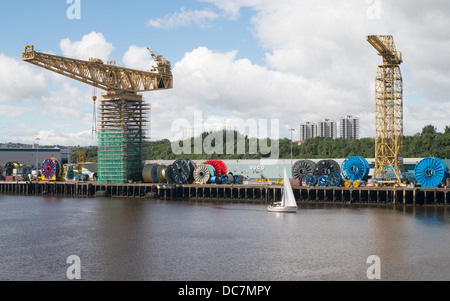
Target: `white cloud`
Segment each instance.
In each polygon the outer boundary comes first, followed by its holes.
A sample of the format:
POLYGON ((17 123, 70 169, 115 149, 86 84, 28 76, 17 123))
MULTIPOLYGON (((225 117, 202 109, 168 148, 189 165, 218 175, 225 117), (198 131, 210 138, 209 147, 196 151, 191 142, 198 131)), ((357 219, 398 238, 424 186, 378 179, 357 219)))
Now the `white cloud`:
POLYGON ((63 52, 64 56, 74 58, 82 59, 86 60, 90 58, 98 58, 107 61, 115 48, 112 44, 107 42, 103 34, 95 32, 91 32, 90 34, 84 35, 80 41, 76 41, 72 42, 69 38, 63 39, 60 43, 60 47, 63 52))
MULTIPOLYGON (((342 114, 352 114, 361 117, 361 136, 374 136, 373 120, 374 102, 374 80, 376 68, 382 61, 370 44, 366 42, 365 36, 371 34, 393 34, 398 50, 403 52, 404 63, 401 67, 404 79, 404 92, 405 98, 421 97, 420 103, 416 103, 405 101, 405 135, 412 135, 428 123, 434 123, 439 129, 448 124, 448 117, 441 113, 447 110, 435 110, 436 106, 446 107, 450 100, 447 96, 447 88, 450 83, 450 53, 448 49, 450 45, 450 2, 441 0, 424 1, 381 1, 380 19, 371 19, 368 13, 373 2, 353 0, 349 1, 335 1, 329 0, 317 1, 307 0, 303 1, 289 0, 281 1, 251 0, 204 0, 216 5, 219 9, 237 16, 243 7, 249 7, 256 12, 252 18, 253 32, 266 51, 267 66, 285 75, 292 74, 304 81, 306 90, 299 92, 298 97, 303 99, 302 109, 305 113, 295 117, 298 123, 309 121, 317 122, 326 117, 338 120, 342 114), (314 115, 314 103, 325 104, 314 115), (315 95, 309 93, 315 85, 321 87, 315 95), (425 116, 420 112, 428 112, 426 116, 434 116, 433 120, 425 116)), ((295 119, 286 115, 291 112, 285 109, 286 119, 295 119)))
POLYGON ((132 44, 124 55, 122 60, 124 65, 129 68, 133 68, 141 70, 149 70, 156 65, 154 61, 151 56, 150 52, 148 51, 147 47, 139 47, 132 44))
POLYGON ((40 129, 39 126, 34 127, 30 127, 26 121, 19 119, 20 121, 16 122, 13 127, 1 133, 0 138, 0 143, 8 142, 28 144, 33 144, 36 142, 36 138, 40 138, 39 144, 42 145, 80 146, 90 146, 92 141, 92 131, 88 130, 82 130, 78 131, 78 129, 71 130, 55 128, 53 129, 40 129))
POLYGON ((263 1, 259 0, 199 0, 202 2, 212 3, 219 8, 224 16, 231 20, 237 20, 240 16, 240 12, 241 8, 246 7, 252 7, 254 8, 270 4, 268 0, 263 1))
MULTIPOLYGON (((424 1, 382 1, 380 21, 368 18, 368 1, 296 0, 275 1, 257 0, 202 0, 216 5, 216 10, 208 9, 192 10, 183 8, 179 12, 149 21, 148 26, 170 29, 194 25, 206 26, 222 18, 238 20, 242 8, 249 8, 254 12, 251 30, 265 51, 266 66, 258 65, 247 59, 238 59, 238 51, 223 52, 205 47, 189 49, 181 60, 173 64, 174 90, 145 93, 145 98, 152 103, 152 139, 172 138, 171 125, 177 119, 185 119, 193 123, 194 113, 201 111, 206 124, 217 125, 226 120, 279 119, 283 136, 290 137, 288 129, 306 121, 317 122, 325 118, 337 120, 346 115, 357 115, 361 122, 361 137, 374 136, 374 80, 376 67, 383 61, 365 39, 367 34, 393 34, 399 51, 403 52, 404 62, 401 66, 405 85, 405 135, 417 134, 425 125, 432 123, 441 131, 447 125, 450 100, 447 96, 447 88, 450 84, 450 30, 450 2, 442 0, 424 1)), ((0 55, 0 100, 38 98, 47 111, 43 117, 61 126, 58 130, 62 132, 78 132, 86 134, 85 141, 90 141, 89 127, 91 116, 90 89, 78 88, 71 80, 40 73, 0 55), (60 90, 47 92, 48 83, 62 84, 60 90), (9 70, 19 70, 17 78, 8 78, 12 72, 4 72, 3 66, 8 66, 9 70), (77 119, 82 126, 76 126, 77 131, 65 127, 77 119), (22 77, 30 84, 23 90, 22 77)), ((60 45, 64 55, 83 58, 98 57, 107 60, 114 49, 101 33, 92 32, 78 41, 62 40, 60 45)), ((146 48, 132 45, 121 58, 125 66, 147 70, 153 63, 146 48)), ((84 139, 82 134, 68 134, 62 138, 84 139)), ((55 132, 39 124, 49 137, 54 137, 55 132)))
POLYGON ((39 145, 51 145, 72 146, 87 146, 91 145, 91 141, 92 133, 91 131, 73 132, 62 131, 58 130, 40 130, 35 137, 30 137, 30 139, 38 137, 40 138, 39 145))
POLYGON ((1 104, 0 102, 0 116, 3 120, 11 118, 16 120, 22 118, 25 114, 31 110, 31 108, 27 107, 23 107, 22 105, 16 104, 1 104))
POLYGON ((172 123, 178 119, 187 119, 193 127, 195 111, 201 111, 206 124, 216 124, 222 120, 265 120, 278 119, 287 129, 300 124, 299 120, 311 118, 319 119, 328 114, 347 115, 348 109, 339 104, 346 101, 357 102, 354 96, 345 91, 341 91, 319 82, 313 83, 295 74, 276 71, 256 65, 245 59, 237 59, 237 52, 233 51, 225 53, 215 52, 204 47, 200 47, 186 54, 184 58, 174 66, 175 85, 173 90, 151 94, 152 108, 152 126, 154 139, 161 139, 171 137, 175 134, 169 132, 172 123))
POLYGON ((76 131, 85 132, 93 126, 93 105, 91 88, 80 89, 78 84, 72 80, 45 70, 29 65, 25 62, 21 62, 0 53, 0 103, 1 129, 0 142, 10 142, 33 143, 40 131, 42 131, 41 139, 46 140, 50 144, 55 144, 64 141, 71 145, 83 143, 90 144, 90 140, 68 139, 78 137, 78 134, 60 135, 67 140, 55 140, 56 135, 46 136, 45 133, 51 131, 48 129, 58 129, 58 132, 69 132, 76 131))
POLYGON ((238 18, 241 7, 249 7, 257 12, 252 19, 254 33, 266 50, 267 67, 257 65, 248 60, 238 60, 236 51, 222 53, 201 47, 187 53, 183 59, 174 65, 175 86, 173 91, 162 94, 153 94, 153 125, 154 138, 170 137, 167 131, 175 118, 186 118, 192 120, 196 110, 202 110, 205 119, 216 123, 225 118, 261 118, 265 119, 278 118, 286 128, 295 127, 305 121, 318 122, 325 118, 337 120, 346 115, 355 115, 361 118, 361 137, 374 137, 374 79, 377 66, 383 62, 364 37, 370 34, 393 34, 399 49, 404 54, 405 62, 402 66, 405 88, 405 135, 413 135, 428 123, 434 122, 439 129, 449 122, 444 110, 431 114, 435 107, 430 103, 440 100, 449 103, 449 99, 444 100, 450 77, 448 71, 449 53, 444 50, 449 48, 447 25, 450 19, 441 9, 448 8, 447 2, 433 1, 438 7, 419 4, 419 9, 414 9, 414 3, 404 2, 389 3, 382 2, 381 20, 371 19, 368 14, 371 4, 359 1, 338 2, 329 0, 323 1, 246 1, 232 0, 226 1, 204 0, 216 5, 224 13, 238 18), (431 28, 414 31, 413 28, 426 27, 412 18, 414 14, 432 24, 431 28), (419 104, 406 101, 408 93, 421 95, 425 97, 419 104), (419 112, 426 112, 434 118, 428 118, 419 112), (405 13, 406 5, 411 12, 405 13))
POLYGON ((148 26, 157 28, 170 29, 174 29, 180 27, 186 27, 195 24, 201 27, 203 27, 207 25, 209 21, 213 21, 219 18, 218 14, 210 10, 186 10, 185 8, 181 8, 181 11, 166 15, 164 18, 150 19, 147 24, 148 26))
POLYGON ((41 110, 39 111, 39 115, 50 122, 57 121, 63 121, 67 124, 72 124, 72 126, 92 125, 93 115, 92 117, 93 105, 92 94, 91 89, 80 90, 77 86, 75 86, 68 80, 62 84, 62 89, 52 91, 47 95, 42 97, 41 110))
POLYGON ((3 55, 5 54, 0 53, 0 101, 17 102, 33 99, 36 99, 45 94, 48 88, 47 83, 42 73, 35 70, 24 62, 20 62, 13 58, 3 55))

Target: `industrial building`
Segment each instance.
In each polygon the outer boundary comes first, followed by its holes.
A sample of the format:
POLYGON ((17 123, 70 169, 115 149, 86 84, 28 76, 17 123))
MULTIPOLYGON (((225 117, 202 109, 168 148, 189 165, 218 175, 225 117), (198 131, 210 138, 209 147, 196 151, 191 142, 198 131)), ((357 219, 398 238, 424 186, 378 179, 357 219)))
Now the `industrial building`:
POLYGON ((58 159, 63 164, 70 163, 70 150, 64 150, 57 148, 45 148, 15 149, 11 149, 7 148, 3 149, 0 148, 0 165, 4 166, 8 163, 16 163, 36 169, 36 166, 40 166, 45 159, 51 158, 58 159))

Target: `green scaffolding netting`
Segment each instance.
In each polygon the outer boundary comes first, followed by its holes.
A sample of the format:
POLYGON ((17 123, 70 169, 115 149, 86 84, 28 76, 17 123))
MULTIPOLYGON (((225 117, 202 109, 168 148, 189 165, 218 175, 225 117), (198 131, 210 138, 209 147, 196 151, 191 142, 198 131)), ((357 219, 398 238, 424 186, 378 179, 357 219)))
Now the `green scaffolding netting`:
POLYGON ((142 135, 141 131, 135 130, 131 131, 127 131, 123 129, 107 129, 99 131, 98 140, 99 149, 98 150, 98 182, 102 184, 113 183, 119 184, 124 183, 130 180, 136 180, 142 172, 143 159, 142 156, 142 135))

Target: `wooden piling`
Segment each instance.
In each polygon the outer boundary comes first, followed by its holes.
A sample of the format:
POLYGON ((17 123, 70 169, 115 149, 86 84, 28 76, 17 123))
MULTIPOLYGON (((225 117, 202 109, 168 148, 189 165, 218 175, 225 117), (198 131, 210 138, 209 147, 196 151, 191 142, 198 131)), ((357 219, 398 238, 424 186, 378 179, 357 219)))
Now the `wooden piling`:
MULTIPOLYGON (((0 182, 0 194, 7 195, 48 195, 58 197, 83 198, 90 198, 100 196, 127 198, 145 198, 157 196, 164 200, 208 200, 224 202, 244 202, 269 203, 280 200, 282 195, 282 185, 200 185, 144 184, 139 183, 125 184, 100 184, 96 182, 36 182, 0 182)), ((294 186, 293 190, 298 202, 325 203, 398 204, 415 206, 419 205, 450 206, 450 188, 431 189, 396 187, 316 187, 294 186)))

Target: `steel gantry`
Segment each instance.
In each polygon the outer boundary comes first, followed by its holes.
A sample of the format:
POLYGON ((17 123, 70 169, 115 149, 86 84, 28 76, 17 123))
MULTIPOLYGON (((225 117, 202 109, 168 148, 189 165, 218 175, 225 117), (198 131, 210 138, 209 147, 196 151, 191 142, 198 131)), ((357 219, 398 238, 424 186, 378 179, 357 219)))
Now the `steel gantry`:
POLYGON ((393 37, 389 35, 382 36, 378 35, 367 36, 367 41, 377 50, 379 55, 383 57, 383 64, 378 67, 375 80, 375 128, 376 132, 375 139, 375 168, 373 178, 386 181, 391 180, 399 182, 406 178, 403 160, 403 143, 404 138, 403 133, 403 83, 401 71, 399 66, 403 62, 401 52, 397 51, 395 46, 393 37))
POLYGON ((98 133, 98 182, 103 183, 122 183, 132 180, 139 180, 142 176, 142 171, 144 159, 144 153, 145 127, 148 121, 146 116, 150 110, 150 106, 144 102, 141 92, 173 89, 173 78, 171 70, 171 63, 151 50, 151 54, 155 61, 157 66, 150 71, 146 71, 120 67, 113 62, 104 63, 101 59, 92 58, 87 61, 36 52, 33 46, 26 46, 22 55, 24 61, 106 91, 107 93, 102 95, 100 105, 100 113, 98 133))

